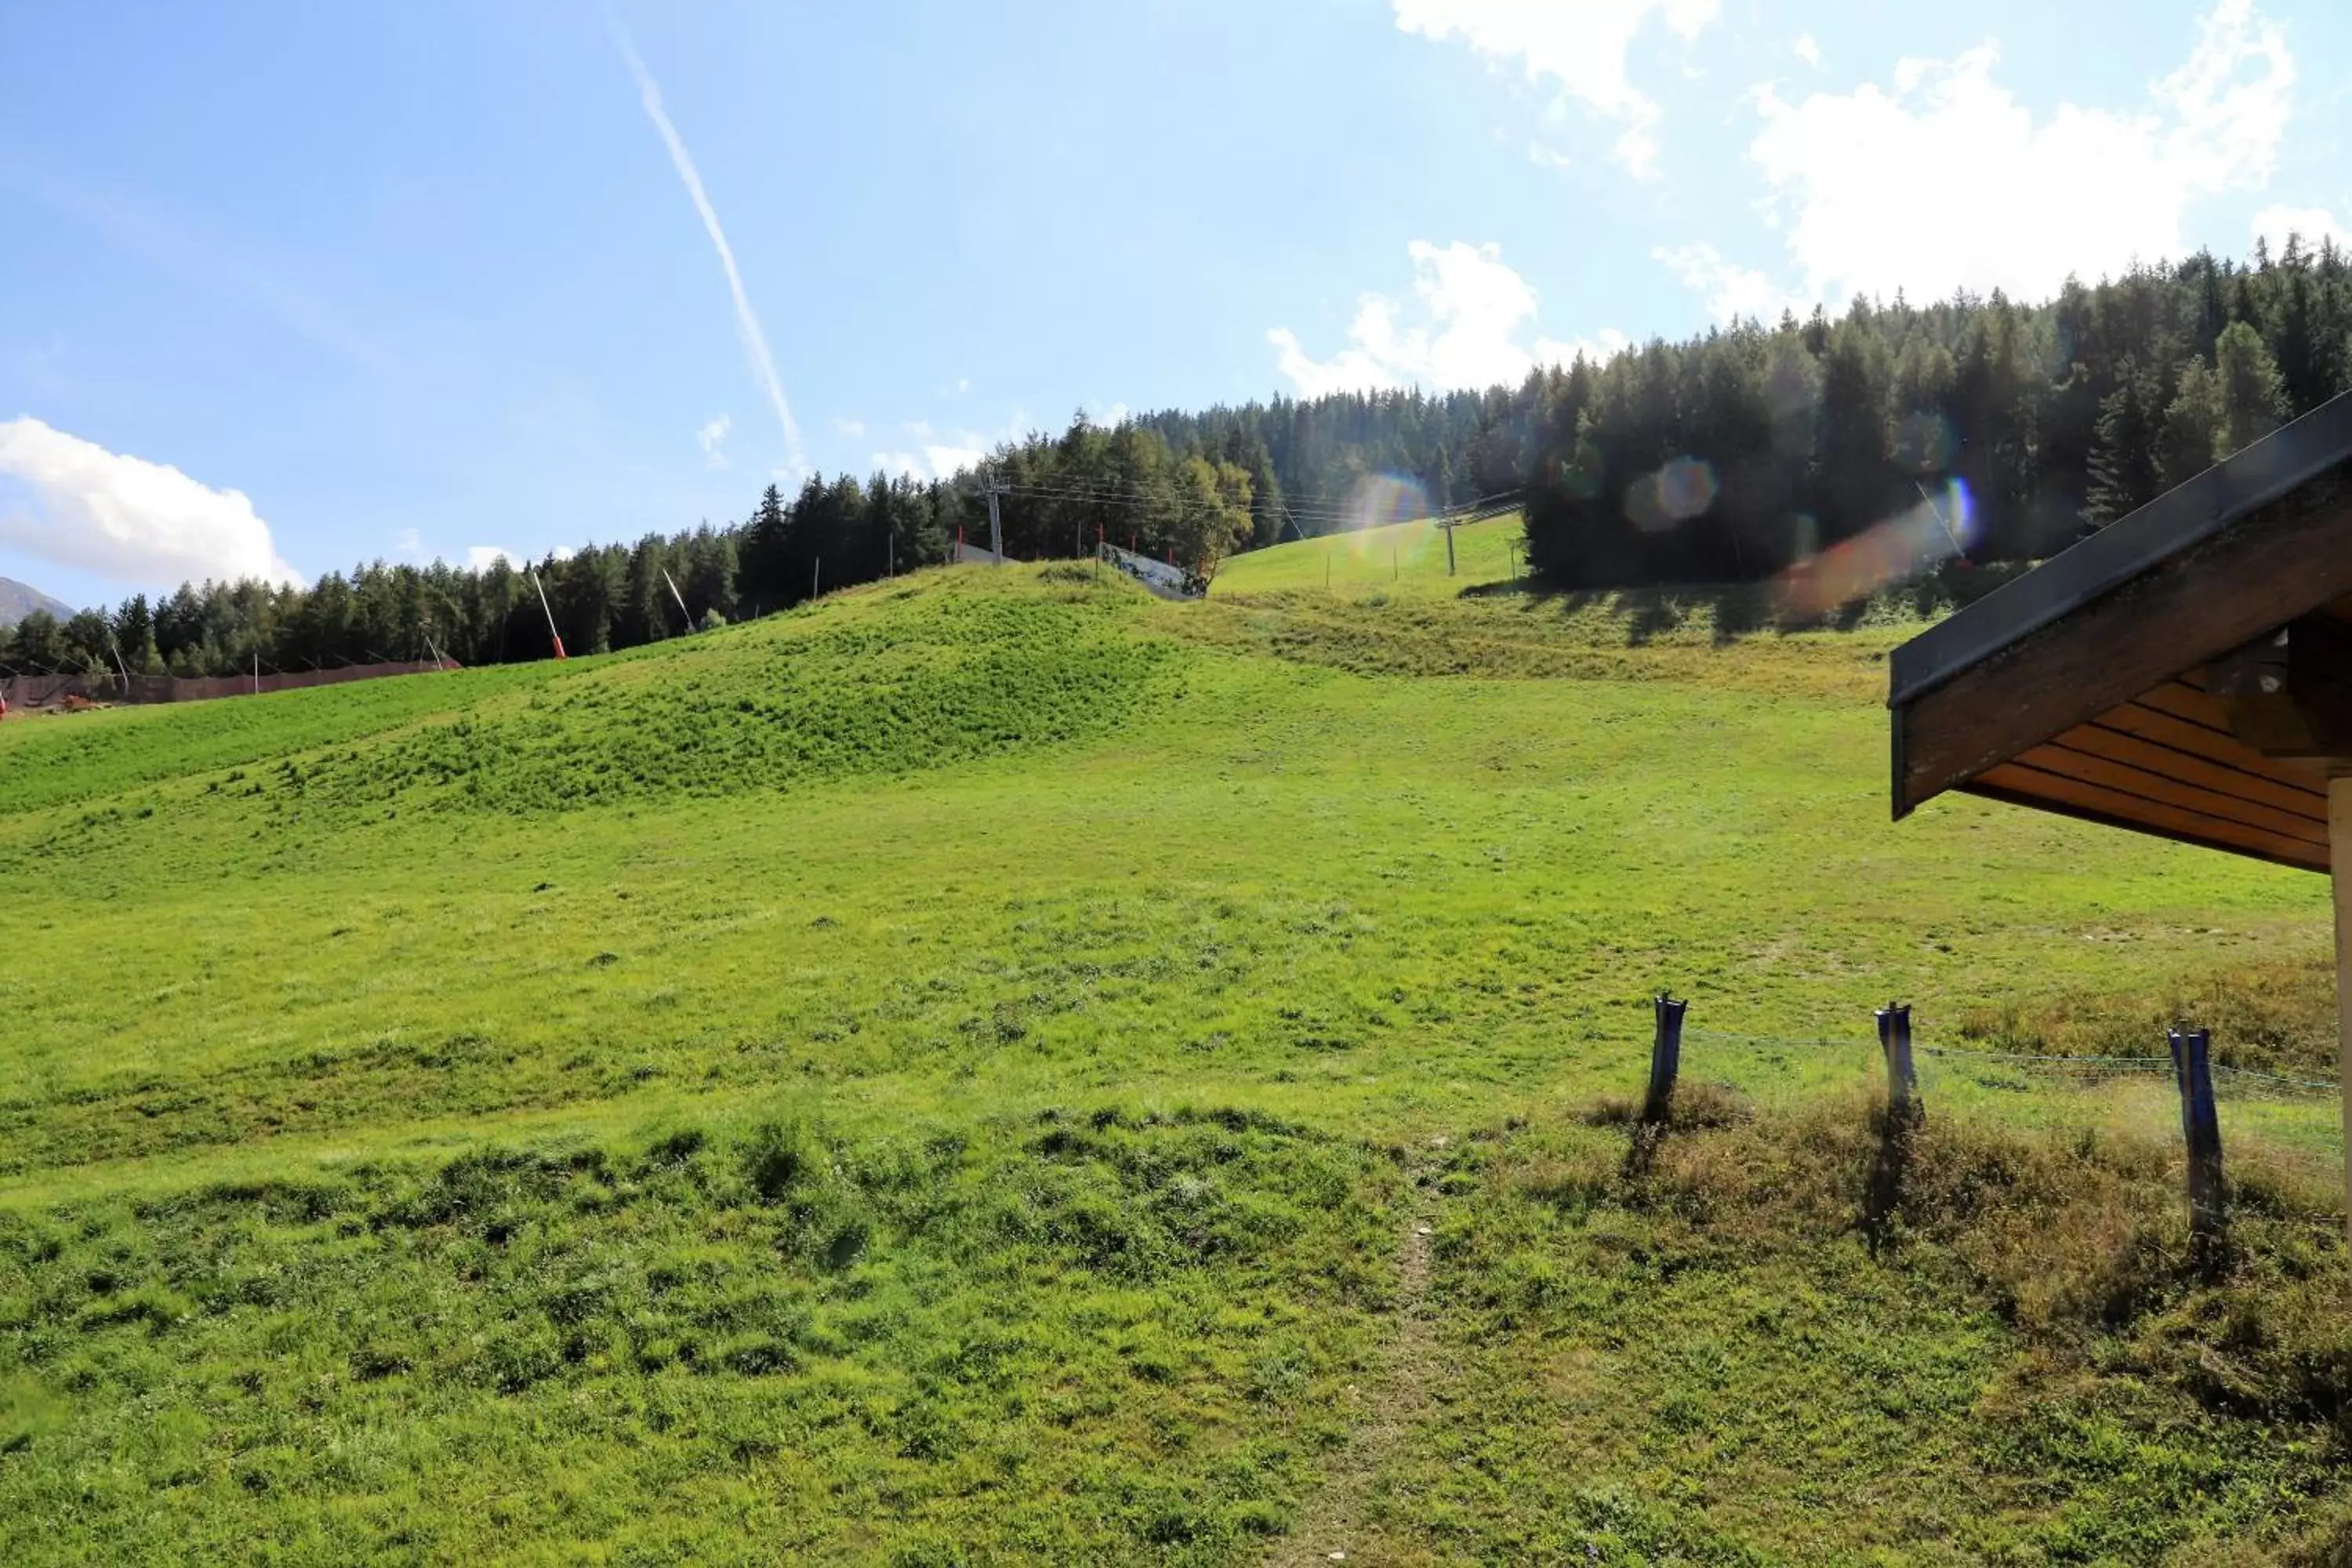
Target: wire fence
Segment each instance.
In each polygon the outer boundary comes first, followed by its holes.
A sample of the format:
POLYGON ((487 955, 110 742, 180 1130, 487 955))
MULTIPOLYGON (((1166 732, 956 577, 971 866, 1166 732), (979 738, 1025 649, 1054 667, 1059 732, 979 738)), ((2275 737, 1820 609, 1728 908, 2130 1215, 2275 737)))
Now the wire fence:
MULTIPOLYGON (((1916 1055, 1959 1067, 1977 1065, 2004 1068, 2085 1082, 2150 1074, 2169 1080, 2175 1071, 2171 1058, 2013 1053, 1950 1047, 1917 1046, 1916 1055)), ((2336 1081, 2298 1078, 2217 1064, 2210 1068, 2218 1086, 2227 1084, 2249 1092, 2339 1097, 2340 1086, 2336 1081)), ((1822 1037, 1801 1037, 1756 1036, 1706 1029, 1686 1029, 1684 1037, 1770 1050, 1815 1049, 1851 1053, 1859 1048, 1859 1042, 1822 1037)))
POLYGON ((253 674, 207 677, 92 673, 38 675, 0 675, 0 700, 11 709, 30 710, 67 705, 72 701, 149 704, 212 700, 460 668, 455 660, 443 658, 392 661, 325 667, 304 671, 261 671, 257 661, 253 674))
MULTIPOLYGON (((2133 1131, 2158 1137, 2180 1136, 2178 1070, 2170 1056, 2067 1055, 2011 1052, 1951 1046, 1914 1045, 1921 1094, 1930 1101, 1964 1081, 1976 1089, 2036 1093, 2037 1109, 2053 1113, 2058 1127, 2127 1123, 2133 1131), (2155 1094, 2093 1097, 2090 1091, 2115 1085, 2145 1086, 2155 1094)), ((2343 1192, 2347 1163, 2340 1112, 2341 1085, 2324 1079, 2214 1064, 2209 1068, 2233 1159, 2233 1181, 2257 1171, 2296 1177, 2332 1198, 2343 1192), (2316 1119, 2310 1111, 2324 1107, 2337 1113, 2316 1119)), ((1692 1027, 1679 1030, 1682 1040, 1700 1048, 1726 1048, 1780 1061, 1809 1057, 1873 1069, 1882 1053, 1869 1036, 1778 1036, 1692 1027)))

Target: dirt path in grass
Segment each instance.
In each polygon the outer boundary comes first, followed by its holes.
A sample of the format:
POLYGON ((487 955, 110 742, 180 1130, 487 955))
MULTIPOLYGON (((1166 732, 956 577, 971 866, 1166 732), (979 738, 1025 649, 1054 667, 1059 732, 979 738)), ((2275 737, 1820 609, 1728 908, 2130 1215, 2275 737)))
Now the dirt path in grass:
POLYGON ((1393 1329, 1376 1367, 1347 1394, 1349 1440, 1332 1458, 1320 1488, 1307 1499, 1292 1531, 1267 1556, 1271 1568, 1297 1568, 1337 1562, 1375 1564, 1393 1560, 1372 1533, 1368 1518, 1373 1486, 1382 1464, 1429 1412, 1435 1390, 1452 1373, 1425 1301, 1437 1205, 1436 1161, 1446 1142, 1440 1136, 1418 1152, 1406 1174, 1410 1186, 1397 1247, 1398 1288, 1393 1329))

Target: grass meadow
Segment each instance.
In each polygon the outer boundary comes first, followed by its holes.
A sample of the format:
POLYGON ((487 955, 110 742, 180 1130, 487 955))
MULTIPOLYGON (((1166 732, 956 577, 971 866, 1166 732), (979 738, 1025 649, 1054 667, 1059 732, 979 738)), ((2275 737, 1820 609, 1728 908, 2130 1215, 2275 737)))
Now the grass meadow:
POLYGON ((0 1562, 1280 1562, 1715 1563, 2336 1563, 2352 1544, 2340 1135, 2332 1098, 2233 1089, 2222 1107, 2238 1224, 2218 1272, 2189 1258, 2169 1087, 2140 1076, 2087 1088, 1971 1053, 2158 1053, 2168 1017, 2208 1018, 2224 1062, 2324 1077, 2333 1037, 2326 888, 2319 879, 1965 799, 1886 821, 1883 660, 1920 623, 1899 605, 1794 631, 1740 593, 1551 597, 1510 591, 1505 521, 1465 528, 1445 566, 1321 586, 1321 540, 1233 563, 1205 605, 1167 605, 1080 565, 939 571, 837 595, 789 615, 613 657, 0 724, 0 1562), (1692 997, 1684 1102, 1664 1141, 1635 1161, 1627 1126, 1659 987, 1692 997), (1870 1009, 1897 995, 1919 1010, 1928 1121, 1899 1137, 1875 1111, 1870 1009))
POLYGON ((1255 595, 1279 590, 1327 589, 1349 595, 1383 588, 1416 595, 1450 595, 1466 585, 1507 583, 1525 568, 1520 519, 1515 514, 1455 526, 1453 571, 1449 573, 1445 531, 1427 519, 1342 531, 1246 553, 1226 561, 1213 585, 1213 597, 1255 595))

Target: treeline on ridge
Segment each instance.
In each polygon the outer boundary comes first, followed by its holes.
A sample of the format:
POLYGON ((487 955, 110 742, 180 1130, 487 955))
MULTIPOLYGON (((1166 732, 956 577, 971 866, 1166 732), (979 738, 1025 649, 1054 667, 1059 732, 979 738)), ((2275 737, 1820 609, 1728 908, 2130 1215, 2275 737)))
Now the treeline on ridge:
POLYGON ((1609 361, 1542 374, 1526 514, 1533 568, 1563 586, 1754 579, 1771 575, 1928 501, 1977 562, 2037 560, 2120 517, 2276 426, 2352 386, 2352 259, 2328 241, 2311 250, 2294 238, 2275 259, 2261 246, 2248 266, 2200 255, 2088 287, 2071 280, 2053 301, 2032 306, 1965 296, 1927 308, 1856 300, 1842 318, 1740 324, 1676 346, 1655 342, 1609 361))
MULTIPOLYGON (((1003 444, 992 460, 1007 552, 1022 559, 1086 553, 1100 538, 1211 571, 1225 553, 1525 489, 1530 564, 1559 587, 1759 580, 1854 536, 1958 483, 1972 516, 1967 552, 1977 562, 2037 559, 2130 510, 2243 443, 2352 385, 2352 261, 2331 242, 2238 263, 2202 253, 2027 304, 1967 296, 1927 306, 1856 300, 1843 315, 1738 323, 1676 344, 1656 340, 1607 360, 1539 368, 1519 384, 1436 395, 1398 389, 1145 414, 1106 427, 1079 414, 1065 432, 1003 444)), ((444 656, 476 664, 546 657, 546 623, 529 575, 498 559, 478 567, 371 563, 306 586, 209 583, 58 620, 38 613, 0 637, 0 670, 107 669, 215 674, 444 656)), ((637 646, 711 623, 791 607, 814 593, 949 559, 957 538, 986 543, 989 506, 975 474, 942 480, 813 477, 789 500, 771 485, 742 522, 582 549, 533 563, 565 645, 577 653, 637 646)))

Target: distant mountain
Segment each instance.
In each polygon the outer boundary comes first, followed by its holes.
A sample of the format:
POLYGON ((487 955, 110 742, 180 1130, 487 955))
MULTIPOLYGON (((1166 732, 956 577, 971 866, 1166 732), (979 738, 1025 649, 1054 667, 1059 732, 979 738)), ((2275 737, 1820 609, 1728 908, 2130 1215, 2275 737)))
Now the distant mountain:
POLYGON ((61 620, 68 618, 75 613, 72 607, 26 584, 5 577, 0 577, 0 628, 13 626, 35 610, 44 610, 61 620))

